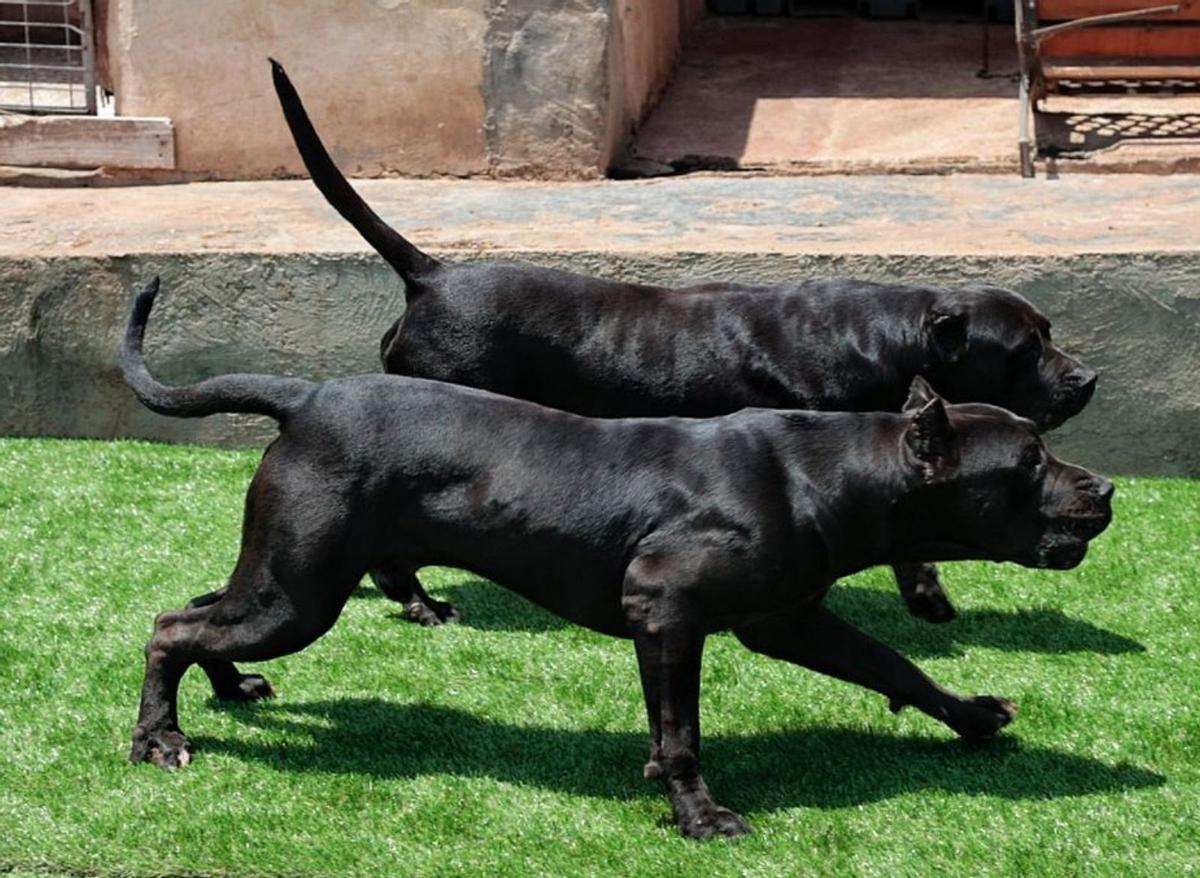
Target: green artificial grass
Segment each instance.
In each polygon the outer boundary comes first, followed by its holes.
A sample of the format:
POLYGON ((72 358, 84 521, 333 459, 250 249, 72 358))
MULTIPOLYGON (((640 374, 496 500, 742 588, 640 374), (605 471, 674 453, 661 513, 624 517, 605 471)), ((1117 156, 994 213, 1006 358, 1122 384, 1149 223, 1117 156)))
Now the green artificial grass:
POLYGON ((1181 875, 1200 866, 1200 482, 1120 479, 1115 522, 1076 571, 1052 572, 976 563, 946 564, 942 576, 962 615, 948 626, 931 626, 908 618, 885 571, 870 571, 836 587, 829 604, 960 692, 1000 694, 1019 703, 1020 716, 999 738, 983 746, 965 746, 940 724, 911 710, 893 717, 879 696, 749 652, 727 634, 710 639, 703 672, 704 772, 719 801, 745 814, 755 831, 740 842, 695 843, 678 837, 659 789, 642 779, 646 730, 632 646, 562 622, 469 573, 436 568, 420 574, 433 593, 459 605, 464 623, 435 630, 410 626, 374 588, 360 588, 333 631, 299 655, 256 666, 280 691, 275 701, 233 708, 212 702, 202 673, 189 671, 181 691, 181 724, 196 745, 193 764, 173 774, 126 761, 142 672, 142 651, 154 614, 222 584, 236 556, 243 494, 258 454, 149 444, 5 440, 0 448, 0 869, 18 875, 804 875, 1181 875))

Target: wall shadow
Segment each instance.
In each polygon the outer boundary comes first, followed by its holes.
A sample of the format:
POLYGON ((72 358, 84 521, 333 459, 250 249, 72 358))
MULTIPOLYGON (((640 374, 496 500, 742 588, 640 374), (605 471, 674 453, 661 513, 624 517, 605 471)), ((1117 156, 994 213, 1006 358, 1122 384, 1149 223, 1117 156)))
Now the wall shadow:
MULTIPOLYGON (((575 794, 619 800, 660 794, 639 775, 646 756, 646 736, 629 732, 569 730, 495 722, 457 709, 426 704, 400 704, 378 699, 344 699, 289 705, 270 702, 232 707, 227 713, 247 725, 296 736, 285 751, 273 744, 195 736, 197 753, 219 752, 299 773, 363 774, 385 780, 434 774, 492 778, 575 794)), ((734 735, 713 734, 704 738, 706 776, 719 798, 733 808, 752 813, 791 807, 838 808, 853 807, 927 789, 1021 800, 1058 798, 1161 786, 1167 779, 1159 773, 1128 764, 1111 764, 1046 748, 1025 745, 1008 735, 983 745, 827 728, 810 728, 734 735)))

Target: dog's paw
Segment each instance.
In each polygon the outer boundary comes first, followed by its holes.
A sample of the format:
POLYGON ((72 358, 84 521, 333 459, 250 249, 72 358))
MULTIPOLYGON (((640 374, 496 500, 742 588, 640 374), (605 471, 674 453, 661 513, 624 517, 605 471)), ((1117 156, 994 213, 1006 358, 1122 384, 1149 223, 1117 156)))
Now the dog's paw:
POLYGON ((914 592, 903 595, 907 608, 911 615, 931 623, 938 624, 949 622, 955 618, 957 613, 953 605, 935 580, 932 585, 924 584, 914 592))
POLYGON ((191 759, 190 742, 181 732, 167 730, 155 732, 147 732, 139 726, 134 732, 133 743, 129 759, 133 763, 149 762, 165 770, 171 770, 186 767, 191 759))
POLYGON ((214 697, 221 701, 238 702, 251 702, 275 697, 275 691, 269 682, 259 674, 242 674, 234 685, 224 685, 218 690, 214 688, 214 697))
POLYGON ((710 801, 690 808, 683 813, 677 810, 675 815, 678 828, 685 837, 700 839, 706 839, 719 837, 734 838, 746 835, 751 831, 748 824, 739 814, 710 801))
POLYGON ((974 740, 992 736, 1012 721, 1018 711, 1016 705, 1007 700, 991 696, 976 696, 972 698, 960 700, 951 711, 948 723, 955 732, 965 739, 974 740))
POLYGON ((459 619, 459 614, 450 603, 432 600, 427 603, 418 599, 414 599, 404 606, 404 619, 428 627, 456 623, 459 619))
POLYGON ((703 839, 718 837, 738 837, 750 832, 749 826, 741 816, 715 803, 703 780, 698 776, 689 778, 666 778, 665 783, 672 805, 673 816, 680 831, 685 837, 703 839))

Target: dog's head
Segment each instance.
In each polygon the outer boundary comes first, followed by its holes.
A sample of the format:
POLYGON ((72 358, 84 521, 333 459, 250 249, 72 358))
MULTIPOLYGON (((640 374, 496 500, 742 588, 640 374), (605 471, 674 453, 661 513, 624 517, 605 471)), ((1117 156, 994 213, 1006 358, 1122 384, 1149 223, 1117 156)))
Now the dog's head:
POLYGON ((921 339, 925 354, 925 376, 950 402, 982 402, 1000 406, 1032 421, 1042 430, 1053 429, 1082 410, 1094 392, 1098 374, 1061 350, 1051 341, 1050 322, 1019 294, 996 287, 969 287, 940 291, 922 316, 921 339))
POLYGON ((1033 422, 988 404, 947 405, 920 376, 914 380, 905 409, 912 417, 903 434, 902 456, 918 484, 901 514, 907 516, 916 560, 971 558, 1016 562, 1026 566, 1068 569, 1081 563, 1090 541, 1111 523, 1113 483, 1085 469, 1059 460, 1048 452, 1033 422))

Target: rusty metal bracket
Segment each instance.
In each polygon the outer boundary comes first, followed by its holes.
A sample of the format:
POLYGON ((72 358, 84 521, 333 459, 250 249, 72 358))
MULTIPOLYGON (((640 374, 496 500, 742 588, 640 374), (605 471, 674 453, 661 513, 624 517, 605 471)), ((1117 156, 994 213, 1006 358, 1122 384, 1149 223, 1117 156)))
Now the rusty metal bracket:
POLYGON ((1180 4, 1170 4, 1127 11, 1085 17, 1038 28, 1034 28, 1028 31, 1028 35, 1035 43, 1039 43, 1052 34, 1064 31, 1101 24, 1123 21, 1145 16, 1163 13, 1177 13, 1181 8, 1180 4))

